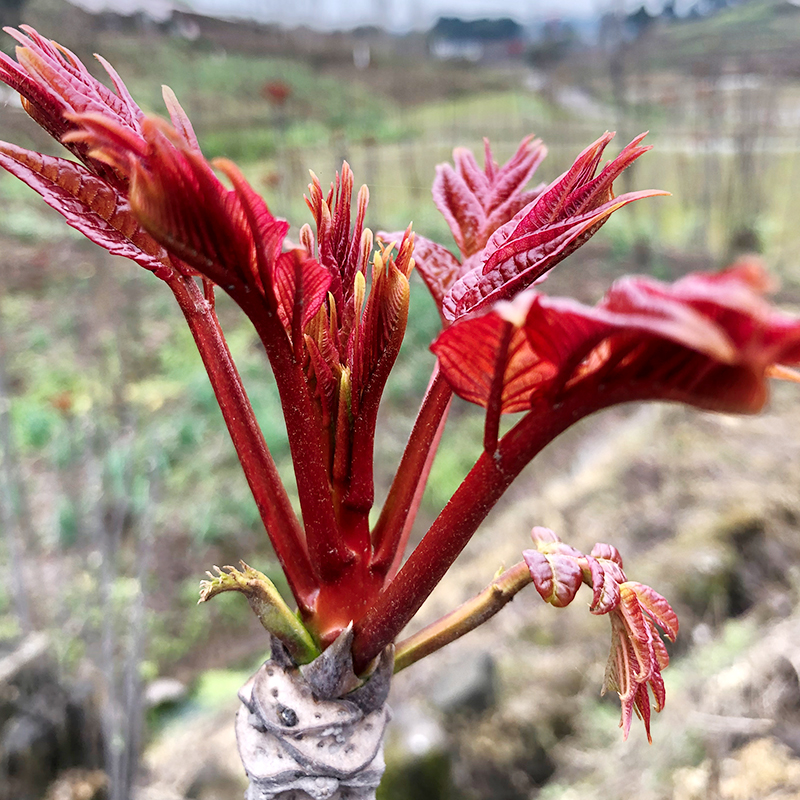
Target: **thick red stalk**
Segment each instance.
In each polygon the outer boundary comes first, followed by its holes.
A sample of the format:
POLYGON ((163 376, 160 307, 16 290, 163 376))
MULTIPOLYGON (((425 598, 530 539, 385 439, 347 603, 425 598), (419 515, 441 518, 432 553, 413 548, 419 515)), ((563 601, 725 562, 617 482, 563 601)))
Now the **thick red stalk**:
POLYGON ((246 477, 269 536, 299 607, 306 614, 311 612, 317 591, 303 533, 265 441, 224 338, 212 305, 194 280, 175 273, 165 280, 174 293, 194 338, 246 477))
MULTIPOLYGON (((353 650, 357 670, 362 669, 394 639, 411 619, 443 577, 497 501, 530 460, 561 432, 587 413, 587 397, 578 395, 555 409, 529 413, 501 439, 494 453, 483 453, 405 564, 362 619, 356 623, 353 650)), ((610 403, 603 402, 601 406, 592 406, 591 412, 610 403)))
POLYGON ((452 396, 451 396, 431 445, 422 471, 420 475, 411 505, 396 548, 393 561, 385 579, 392 580, 399 570, 403 562, 407 546, 420 505, 426 489, 427 483, 446 424, 452 396))
POLYGON ((397 337, 400 341, 390 342, 384 354, 368 378, 362 394, 362 401, 353 424, 348 486, 343 502, 352 508, 368 514, 374 502, 374 443, 378 412, 382 391, 390 371, 394 364, 402 337, 397 337))
POLYGON ((323 438, 325 429, 311 400, 302 367, 294 358, 288 338, 276 314, 264 308, 253 309, 246 296, 237 296, 236 299, 251 319, 264 346, 274 374, 282 405, 297 483, 308 549, 315 573, 322 582, 336 582, 355 559, 355 553, 347 545, 336 519, 323 438))
POLYGON ((372 569, 376 574, 387 575, 399 549, 404 543, 404 531, 409 531, 420 498, 417 490, 427 477, 430 465, 426 468, 429 454, 440 433, 440 424, 445 417, 452 397, 452 390, 439 369, 437 363, 411 433, 383 508, 372 534, 374 553, 372 569))

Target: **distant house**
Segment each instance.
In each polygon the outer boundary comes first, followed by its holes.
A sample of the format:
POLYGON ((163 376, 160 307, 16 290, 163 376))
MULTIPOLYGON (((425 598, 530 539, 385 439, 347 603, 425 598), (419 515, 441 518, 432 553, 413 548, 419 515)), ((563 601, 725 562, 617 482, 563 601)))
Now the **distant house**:
POLYGON ((520 24, 509 18, 467 20, 451 17, 440 17, 429 33, 429 53, 438 60, 460 60, 472 62, 493 62, 519 58, 525 52, 524 29, 520 24))

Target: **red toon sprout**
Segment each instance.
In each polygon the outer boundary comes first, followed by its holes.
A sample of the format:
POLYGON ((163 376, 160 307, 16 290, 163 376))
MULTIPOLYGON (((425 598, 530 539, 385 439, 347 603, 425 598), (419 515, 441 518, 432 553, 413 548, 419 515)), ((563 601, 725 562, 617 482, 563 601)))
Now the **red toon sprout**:
MULTIPOLYGON (((326 192, 313 174, 307 201, 314 227, 303 225, 295 243, 288 240, 289 224, 273 214, 234 164, 205 160, 189 119, 169 89, 164 95, 171 123, 144 116, 113 69, 101 59, 115 91, 96 80, 74 54, 27 28, 17 33, 17 61, 0 54, 0 79, 19 92, 30 116, 64 145, 78 161, 47 156, 0 142, 0 165, 29 185, 71 225, 109 252, 132 259, 169 285, 190 327, 272 545, 288 580, 300 616, 296 616, 265 576, 249 566, 220 571, 203 584, 203 600, 225 591, 241 591, 295 665, 322 657, 344 659, 360 678, 390 669, 394 642, 515 478, 539 451, 578 419, 611 405, 632 400, 672 400, 716 411, 752 413, 764 406, 768 379, 800 364, 800 321, 776 310, 764 299, 770 283, 760 265, 747 261, 717 275, 694 274, 668 285, 646 278, 623 279, 593 308, 530 288, 600 228, 611 214, 635 200, 666 193, 645 190, 614 196, 613 181, 648 150, 637 137, 604 166, 600 160, 613 135, 607 132, 577 156, 574 165, 549 185, 525 188, 547 152, 541 142, 528 136, 505 166, 496 164, 487 141, 483 169, 468 150, 456 149, 453 164, 437 168, 433 198, 451 228, 461 258, 407 230, 376 245, 366 224, 368 190, 355 191, 353 173, 345 163, 326 192), (402 344, 408 316, 411 273, 415 264, 436 302, 445 328, 431 347, 439 359, 386 500, 372 524, 374 447, 381 396, 402 344), (279 392, 292 454, 301 514, 295 514, 228 349, 214 307, 216 287, 229 294, 251 321, 263 345, 279 392), (454 392, 485 409, 483 452, 417 546, 406 556, 406 547, 454 392), (501 414, 523 415, 502 437, 501 414)), ((628 580, 616 549, 599 544, 586 557, 544 529, 534 529, 535 547, 473 600, 397 646, 396 665, 405 667, 485 621, 530 582, 551 605, 568 605, 583 582, 593 589, 591 612, 612 617, 612 652, 605 683, 620 693, 625 736, 635 710, 650 734, 651 693, 657 711, 665 703, 661 671, 669 661, 658 630, 673 640, 679 627, 672 608, 653 589, 628 580)))

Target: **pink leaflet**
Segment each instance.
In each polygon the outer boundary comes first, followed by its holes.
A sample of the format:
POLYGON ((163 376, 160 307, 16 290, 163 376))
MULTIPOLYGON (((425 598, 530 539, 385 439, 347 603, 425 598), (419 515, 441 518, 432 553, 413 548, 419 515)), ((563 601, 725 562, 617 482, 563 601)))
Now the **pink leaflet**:
POLYGON ((574 598, 582 582, 582 570, 575 557, 558 553, 548 554, 541 553, 537 550, 525 550, 522 555, 530 571, 536 590, 545 601, 556 607, 563 607, 569 604, 574 598))
POLYGON ((441 164, 436 167, 436 175, 433 185, 433 195, 434 203, 445 218, 460 250, 465 257, 478 252, 483 244, 480 240, 480 233, 485 223, 486 215, 478 199, 461 176, 448 164, 441 164))
POLYGON ((667 635, 670 640, 674 642, 678 634, 679 624, 677 616, 665 598, 650 587, 636 582, 628 582, 627 584, 636 595, 639 604, 667 635))
MULTIPOLYGON (((513 297, 540 279, 544 274, 569 255, 595 233, 613 212, 636 200, 665 194, 657 191, 643 191, 626 194, 604 203, 589 211, 550 223, 509 240, 493 249, 491 240, 484 250, 485 263, 460 277, 451 287, 443 301, 443 314, 447 320, 454 320, 489 303, 513 297)), ((513 222, 507 224, 500 232, 511 226, 513 222)))
MULTIPOLYGON (((484 235, 475 239, 484 246, 481 255, 482 266, 462 273, 458 281, 454 282, 443 301, 442 312, 445 319, 451 321, 491 301, 510 298, 532 284, 596 232, 613 212, 635 200, 666 193, 650 191, 629 193, 615 199, 612 189, 614 179, 649 148, 640 146, 644 133, 636 138, 595 177, 603 151, 614 134, 607 133, 581 153, 571 168, 545 189, 537 191, 526 206, 494 206, 495 213, 502 207, 505 213, 492 215, 483 225, 484 235)), ((545 153, 539 142, 530 143, 527 160, 519 155, 525 151, 524 144, 510 163, 493 176, 497 189, 512 177, 513 197, 520 199, 522 184, 518 182, 520 168, 527 179, 545 153)), ((465 252, 454 225, 458 211, 467 201, 461 191, 459 204, 454 200, 448 204, 437 203, 447 218, 465 256, 478 252, 478 245, 465 252)), ((459 161, 465 174, 468 167, 474 173, 474 160, 461 156, 459 161)), ((487 163, 491 156, 487 146, 487 163)))
POLYGON ((531 532, 531 537, 535 545, 539 548, 543 545, 547 545, 551 543, 559 543, 562 541, 555 532, 548 528, 541 526, 534 526, 531 532))
POLYGON ((278 314, 284 327, 294 340, 298 327, 300 337, 310 322, 317 314, 325 300, 330 284, 330 274, 313 258, 307 256, 305 250, 295 249, 278 255, 271 273, 271 282, 277 301, 278 314))
POLYGON ((477 197, 487 197, 490 190, 490 179, 486 172, 480 168, 472 152, 466 148, 458 147, 453 150, 453 159, 455 170, 465 183, 469 191, 477 197))
POLYGON ((678 619, 665 599, 648 586, 627 581, 622 570, 622 560, 615 547, 604 544, 596 544, 589 557, 562 542, 552 530, 536 526, 530 534, 537 549, 524 551, 523 556, 537 590, 545 601, 560 607, 568 604, 574 597, 582 581, 593 588, 592 614, 609 614, 612 631, 612 643, 602 691, 613 689, 619 693, 621 705, 621 724, 624 738, 628 737, 634 709, 643 722, 650 741, 651 690, 657 712, 663 708, 666 697, 661 671, 669 664, 669 657, 655 625, 660 625, 673 642, 678 630, 678 619))
MULTIPOLYGON (((32 118, 58 141, 75 128, 75 124, 67 118, 70 113, 96 113, 112 119, 135 135, 140 135, 143 115, 117 74, 103 59, 99 59, 111 78, 118 94, 114 93, 92 76, 76 56, 61 46, 45 39, 29 26, 21 26, 27 35, 9 28, 5 30, 23 45, 17 49, 18 64, 0 53, 0 79, 20 93, 23 106, 32 118)), ((127 189, 118 172, 88 156, 86 145, 81 142, 71 142, 66 145, 91 171, 118 188, 127 189)))
POLYGON ((667 666, 669 660, 666 651, 653 622, 644 612, 630 583, 621 585, 621 602, 618 608, 611 612, 612 632, 612 643, 603 690, 610 688, 618 692, 621 703, 621 725, 624 737, 627 738, 634 708, 643 721, 648 739, 652 742, 650 730, 651 704, 648 689, 652 691, 657 712, 664 707, 666 696, 661 670, 667 666))
MULTIPOLYGON (((490 174, 487 170, 489 177, 489 193, 481 199, 488 218, 488 229, 490 233, 538 196, 542 188, 525 193, 523 189, 547 154, 547 149, 539 139, 529 136, 523 140, 513 157, 499 169, 495 164, 490 174)), ((491 158, 491 152, 488 146, 488 140, 485 140, 487 165, 491 158)))
POLYGON ((563 211, 568 207, 573 192, 591 179, 594 175, 605 148, 613 137, 613 133, 606 132, 603 136, 590 145, 580 153, 573 164, 565 173, 544 189, 532 206, 517 215, 517 225, 509 230, 494 234, 488 243, 490 250, 494 250, 507 240, 526 233, 570 215, 563 211))
POLYGON ((616 563, 621 571, 623 568, 623 560, 618 550, 615 546, 604 543, 596 543, 592 549, 591 554, 594 558, 606 560, 616 563))
POLYGON ((447 221, 464 259, 479 254, 492 233, 538 195, 538 190, 523 193, 523 189, 547 152, 541 141, 529 136, 523 140, 514 156, 501 168, 493 160, 488 141, 484 139, 486 152, 484 169, 481 170, 471 152, 463 148, 457 148, 453 154, 455 169, 448 164, 439 165, 433 187, 434 202, 447 221))
POLYGON ((590 609, 591 613, 598 615, 605 615, 617 607, 620 601, 619 581, 618 580, 619 574, 613 569, 616 565, 612 562, 597 559, 591 556, 587 556, 586 561, 590 573, 593 592, 593 597, 590 609))
POLYGON ((537 549, 523 551, 523 557, 529 568, 535 587, 545 601, 557 607, 564 607, 573 600, 584 579, 582 564, 584 557, 578 550, 562 542, 558 536, 550 529, 538 526, 532 529, 531 537, 537 549))

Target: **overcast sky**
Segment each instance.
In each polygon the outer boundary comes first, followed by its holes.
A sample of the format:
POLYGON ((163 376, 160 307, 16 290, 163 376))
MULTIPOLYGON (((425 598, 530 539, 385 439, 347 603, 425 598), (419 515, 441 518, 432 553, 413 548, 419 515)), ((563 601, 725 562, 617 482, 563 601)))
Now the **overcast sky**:
POLYGON ((586 16, 611 7, 614 2, 628 2, 628 0, 184 0, 187 4, 204 13, 247 17, 269 21, 278 21, 287 25, 306 24, 321 28, 347 28, 365 24, 380 24, 395 30, 427 27, 439 16, 485 17, 511 16, 523 23, 554 14, 562 16, 586 16))

